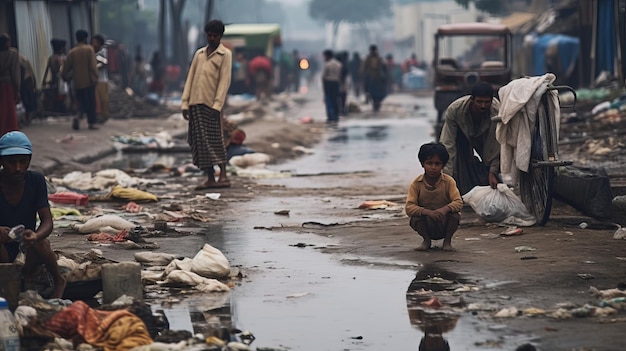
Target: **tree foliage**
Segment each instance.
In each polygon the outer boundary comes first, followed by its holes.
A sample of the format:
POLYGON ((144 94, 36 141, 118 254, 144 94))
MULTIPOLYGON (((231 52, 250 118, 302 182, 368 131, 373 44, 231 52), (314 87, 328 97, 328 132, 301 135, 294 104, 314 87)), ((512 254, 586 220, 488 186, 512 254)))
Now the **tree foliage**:
POLYGON ((391 15, 391 0, 312 0, 309 4, 309 14, 313 19, 335 23, 345 22, 358 23, 367 22, 385 16, 391 15))

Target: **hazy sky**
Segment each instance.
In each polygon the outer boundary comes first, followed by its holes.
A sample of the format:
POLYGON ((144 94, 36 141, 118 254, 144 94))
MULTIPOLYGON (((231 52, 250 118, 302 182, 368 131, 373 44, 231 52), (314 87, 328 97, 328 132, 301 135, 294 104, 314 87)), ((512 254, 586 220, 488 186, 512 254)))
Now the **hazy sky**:
POLYGON ((270 1, 283 3, 286 4, 293 5, 297 5, 303 3, 308 2, 308 0, 270 0, 270 1))

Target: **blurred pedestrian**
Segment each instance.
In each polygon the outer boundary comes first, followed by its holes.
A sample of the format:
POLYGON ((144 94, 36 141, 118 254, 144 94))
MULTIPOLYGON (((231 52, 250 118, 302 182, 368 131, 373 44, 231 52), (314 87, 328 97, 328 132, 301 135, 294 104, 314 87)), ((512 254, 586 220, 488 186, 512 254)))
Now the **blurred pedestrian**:
POLYGON ((233 94, 243 94, 248 92, 249 79, 248 76, 248 62, 243 52, 237 52, 235 61, 233 64, 233 78, 230 91, 233 94))
POLYGON ((320 67, 320 65, 316 55, 310 55, 308 59, 309 63, 308 78, 307 76, 308 81, 308 85, 310 89, 317 81, 315 77, 316 77, 319 71, 320 67))
POLYGON ((402 88, 402 77, 403 73, 400 65, 396 63, 394 59, 392 54, 386 54, 387 78, 388 76, 387 83, 387 91, 392 92, 396 91, 402 88))
POLYGON ((264 100, 270 96, 272 89, 272 64, 270 59, 264 55, 259 55, 251 59, 248 65, 248 70, 249 76, 253 84, 256 97, 258 101, 264 100))
POLYGON ((149 88, 149 92, 157 94, 160 99, 163 96, 165 87, 164 79, 165 71, 165 65, 162 59, 159 51, 155 51, 151 59, 150 63, 152 78, 149 88))
POLYGON ((146 84, 147 74, 144 59, 141 53, 140 47, 137 47, 137 52, 134 58, 134 62, 132 72, 132 88, 136 96, 143 97, 146 91, 146 84))
POLYGON ((210 20, 204 27, 208 42, 207 46, 197 50, 191 63, 185 84, 181 101, 183 117, 189 121, 188 134, 188 141, 191 147, 194 164, 208 174, 208 180, 197 186, 196 190, 230 187, 226 167, 227 157, 225 147, 221 113, 225 103, 231 80, 232 64, 232 52, 220 43, 225 28, 223 22, 219 20, 210 20), (219 166, 220 172, 216 181, 214 166, 219 166))
POLYGON ((377 112, 380 110, 383 99, 387 96, 387 78, 389 80, 387 68, 382 58, 378 55, 378 50, 376 45, 371 45, 369 51, 368 55, 363 63, 361 71, 365 85, 365 91, 371 100, 373 105, 373 111, 377 112))
POLYGON ((93 130, 98 128, 96 125, 97 120, 96 111, 95 87, 98 81, 98 73, 96 57, 92 46, 87 44, 88 34, 86 30, 76 30, 75 37, 78 43, 75 47, 70 50, 61 74, 64 80, 73 82, 74 92, 79 105, 78 114, 72 121, 72 128, 77 131, 80 127, 80 123, 83 113, 87 114, 88 128, 93 130))
POLYGON ((96 86, 96 99, 97 111, 99 111, 100 115, 98 122, 104 123, 110 118, 109 107, 109 84, 108 67, 109 63, 108 58, 108 49, 105 45, 105 40, 104 36, 100 34, 95 34, 91 40, 91 44, 93 47, 96 54, 97 67, 98 71, 98 80, 96 86))
POLYGON ((16 106, 21 99, 20 94, 21 76, 20 71, 19 54, 17 50, 11 47, 11 39, 8 34, 4 33, 0 35, 0 131, 1 136, 10 131, 18 130, 18 124, 16 106))
POLYGON ((298 51, 299 50, 293 50, 293 63, 294 61, 293 70, 293 91, 297 93, 300 91, 301 71, 300 62, 302 58, 301 57, 298 51))
POLYGON ((44 109, 54 112, 61 113, 67 113, 67 107, 66 103, 69 92, 69 85, 61 77, 61 71, 66 59, 65 50, 66 52, 66 41, 58 38, 54 38, 50 41, 53 51, 52 55, 48 58, 42 82, 42 88, 44 95, 44 109))
POLYGON ((324 67, 322 73, 322 84, 324 95, 324 100, 326 108, 327 119, 327 123, 331 125, 337 125, 339 118, 340 88, 342 64, 334 57, 332 50, 325 50, 323 54, 325 61, 324 67))
POLYGON ((358 52, 354 52, 352 58, 350 62, 350 69, 349 67, 351 83, 352 87, 355 97, 359 98, 362 87, 362 81, 360 71, 362 62, 361 61, 360 55, 358 52))
POLYGON ((347 115, 347 96, 348 88, 349 66, 349 56, 348 52, 344 52, 337 53, 337 59, 341 64, 340 84, 339 93, 339 115, 343 116, 347 115))
POLYGON ((21 122, 25 125, 29 124, 37 110, 37 103, 36 80, 32 66, 27 57, 22 54, 19 55, 20 69, 20 92, 21 102, 26 115, 23 120, 18 117, 18 126, 22 126, 21 122))

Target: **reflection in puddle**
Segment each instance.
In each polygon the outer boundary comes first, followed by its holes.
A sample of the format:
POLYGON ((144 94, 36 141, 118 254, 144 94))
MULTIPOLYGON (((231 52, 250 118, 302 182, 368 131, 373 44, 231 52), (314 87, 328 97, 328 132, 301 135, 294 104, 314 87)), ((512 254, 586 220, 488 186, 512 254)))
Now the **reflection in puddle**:
POLYGON ((459 276, 454 273, 432 266, 426 266, 417 273, 406 293, 407 308, 411 325, 424 333, 420 341, 419 351, 446 351, 451 349, 444 335, 455 328, 460 317, 463 300, 459 297, 455 297, 452 293, 460 284, 459 276))

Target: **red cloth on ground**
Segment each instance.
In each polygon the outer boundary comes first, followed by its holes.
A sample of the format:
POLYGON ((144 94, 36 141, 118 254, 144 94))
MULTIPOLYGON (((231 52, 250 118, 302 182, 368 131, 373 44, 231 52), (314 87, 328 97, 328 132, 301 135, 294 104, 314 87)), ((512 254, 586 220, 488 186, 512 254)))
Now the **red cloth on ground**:
POLYGON ((15 131, 19 130, 18 123, 16 108, 15 97, 12 84, 11 82, 0 82, 0 136, 1 136, 10 131, 15 131))
POLYGON ((137 316, 127 310, 106 311, 93 309, 82 301, 77 301, 52 317, 47 323, 48 329, 64 338, 78 342, 81 338, 88 343, 108 351, 128 351, 134 347, 153 343, 145 325, 137 316))

